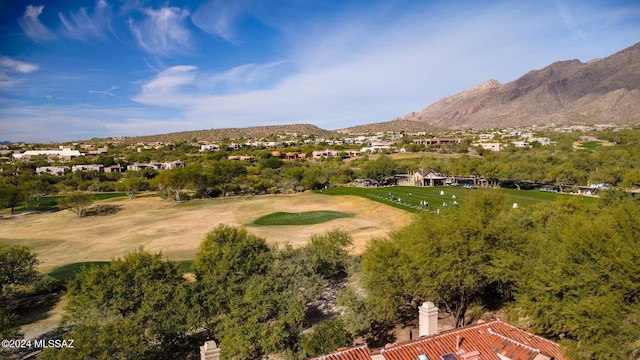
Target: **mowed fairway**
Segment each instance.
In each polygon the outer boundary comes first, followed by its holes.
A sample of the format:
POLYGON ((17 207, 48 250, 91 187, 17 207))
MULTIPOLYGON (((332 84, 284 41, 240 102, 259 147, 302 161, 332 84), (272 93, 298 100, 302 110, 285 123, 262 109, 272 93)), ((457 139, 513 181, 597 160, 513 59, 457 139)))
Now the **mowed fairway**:
MULTIPOLYGON (((342 187, 332 188, 318 193, 327 195, 352 196, 358 196, 411 212, 433 211, 444 208, 444 203, 451 207, 454 201, 462 204, 477 191, 487 191, 476 189, 468 189, 461 187, 424 187, 392 186, 390 187, 342 187), (421 200, 429 203, 428 207, 420 206, 421 200)), ((573 195, 542 192, 535 190, 497 189, 491 189, 505 195, 508 200, 506 206, 511 207, 513 203, 517 203, 520 208, 528 208, 535 204, 542 202, 553 202, 563 197, 569 197, 573 195)), ((579 200, 587 202, 596 201, 593 197, 578 196, 579 200)))
POLYGON ((287 212, 334 211, 347 213, 353 216, 312 225, 247 227, 248 231, 267 240, 271 244, 289 243, 295 246, 305 244, 313 234, 319 234, 336 228, 349 232, 353 236, 356 253, 361 251, 368 240, 385 235, 389 231, 407 224, 413 218, 411 213, 357 196, 329 196, 307 192, 302 194, 276 195, 199 200, 177 203, 164 201, 157 197, 148 195, 131 200, 127 198, 118 198, 100 201, 95 204, 107 204, 117 207, 118 211, 110 215, 79 218, 69 211, 64 211, 6 216, 0 219, 0 246, 17 244, 27 246, 37 253, 43 271, 67 264, 89 261, 106 261, 123 255, 140 246, 153 252, 161 251, 167 257, 174 260, 193 259, 203 238, 213 228, 222 223, 237 226, 245 226, 262 216, 276 212, 287 212))

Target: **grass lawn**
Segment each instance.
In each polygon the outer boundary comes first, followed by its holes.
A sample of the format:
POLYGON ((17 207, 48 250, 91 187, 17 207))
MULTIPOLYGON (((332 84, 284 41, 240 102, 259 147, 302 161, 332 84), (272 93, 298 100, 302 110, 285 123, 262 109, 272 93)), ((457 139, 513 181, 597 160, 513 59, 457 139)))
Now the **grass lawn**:
MULTIPOLYGON (((105 261, 91 261, 87 262, 81 262, 73 263, 61 266, 54 269, 46 274, 57 280, 64 281, 74 279, 77 275, 83 268, 97 266, 101 267, 106 265, 111 262, 105 261)), ((180 268, 183 273, 189 273, 193 272, 193 260, 180 260, 175 262, 177 262, 180 268)))
POLYGON ((272 213, 261 217, 253 221, 251 225, 265 226, 290 225, 307 225, 318 224, 341 218, 349 218, 354 216, 348 213, 335 211, 308 211, 306 212, 295 212, 297 213, 280 212, 272 213))
MULTIPOLYGON (((30 199, 26 205, 17 207, 15 208, 15 212, 34 211, 41 211, 53 209, 57 206, 57 201, 61 196, 45 196, 40 201, 40 207, 36 206, 36 202, 34 199, 30 199)), ((93 195, 96 201, 127 196, 126 193, 118 192, 111 192, 107 193, 97 193, 93 195)), ((7 213, 10 209, 5 209, 7 213)))
POLYGON ((602 142, 594 141, 586 141, 581 144, 582 149, 583 148, 585 148, 590 150, 594 150, 598 148, 603 146, 602 142))
POLYGON ((179 266, 181 271, 184 273, 193 273, 193 260, 179 260, 175 262, 177 262, 179 266))
MULTIPOLYGON (((461 187, 425 187, 394 186, 377 188, 343 187, 332 188, 315 192, 330 195, 353 195, 363 197, 395 207, 410 212, 433 211, 444 207, 445 201, 448 206, 452 206, 454 201, 461 203, 478 191, 485 191, 477 189, 468 189, 461 187), (428 201, 429 207, 420 207, 420 201, 428 201)), ((519 207, 531 205, 542 202, 552 202, 561 197, 570 196, 566 194, 549 193, 536 190, 498 189, 493 190, 507 195, 509 208, 514 203, 518 203, 519 207)), ((595 201, 594 198, 580 196, 581 201, 595 201)))
POLYGON ((88 262, 81 262, 73 263, 61 266, 54 269, 46 274, 50 276, 57 280, 65 281, 67 280, 74 279, 79 272, 84 268, 88 267, 99 266, 101 267, 106 265, 110 262, 104 261, 90 261, 88 262))

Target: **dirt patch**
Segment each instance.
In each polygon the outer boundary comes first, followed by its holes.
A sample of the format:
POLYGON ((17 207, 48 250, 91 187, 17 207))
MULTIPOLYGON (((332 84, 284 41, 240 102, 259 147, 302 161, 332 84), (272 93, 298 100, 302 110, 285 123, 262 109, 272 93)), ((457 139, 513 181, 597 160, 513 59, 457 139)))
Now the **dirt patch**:
POLYGON ((354 240, 354 252, 361 252, 371 238, 384 236, 391 230, 407 224, 413 216, 404 211, 362 198, 353 196, 329 196, 307 192, 302 194, 260 196, 197 200, 181 203, 168 202, 156 197, 118 198, 98 202, 103 208, 118 209, 110 214, 80 218, 68 211, 32 214, 1 219, 0 224, 0 243, 25 245, 35 251, 41 261, 41 269, 45 271, 58 266, 75 262, 109 260, 123 255, 140 246, 153 252, 161 251, 166 257, 176 260, 193 258, 202 240, 211 229, 222 223, 237 226, 249 224, 258 217, 277 211, 293 212, 330 210, 352 213, 354 217, 335 220, 320 224, 300 226, 286 226, 248 227, 247 231, 266 239, 268 243, 300 245, 305 244, 311 235, 325 232, 332 229, 339 229, 349 232, 354 240))

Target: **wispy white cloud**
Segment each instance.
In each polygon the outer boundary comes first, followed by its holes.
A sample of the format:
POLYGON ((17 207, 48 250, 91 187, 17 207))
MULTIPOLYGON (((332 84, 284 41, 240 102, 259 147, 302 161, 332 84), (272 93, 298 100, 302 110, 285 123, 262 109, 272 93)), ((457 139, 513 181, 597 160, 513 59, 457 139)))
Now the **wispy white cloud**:
POLYGON ((89 14, 86 8, 81 8, 76 11, 71 11, 67 17, 62 13, 58 13, 59 18, 63 26, 64 33, 69 37, 80 40, 88 40, 94 38, 105 39, 107 31, 112 32, 111 20, 112 16, 109 5, 106 0, 99 0, 96 5, 92 14, 89 14))
POLYGON ((39 65, 13 59, 9 57, 0 55, 0 89, 6 90, 13 87, 20 82, 20 75, 30 73, 39 70, 39 65))
POLYGON ((164 7, 157 10, 146 8, 143 10, 145 18, 138 23, 133 18, 129 18, 129 26, 139 46, 145 51, 151 54, 158 55, 171 55, 178 51, 191 48, 191 37, 190 32, 184 23, 189 15, 189 11, 175 7, 164 7))
POLYGON ((89 90, 89 93, 94 94, 106 95, 111 96, 116 96, 116 94, 112 92, 120 87, 116 86, 113 86, 106 90, 89 90))
POLYGON ((135 135, 217 127, 230 127, 307 122, 331 129, 369 122, 384 121, 415 111, 442 97, 451 95, 491 78, 508 83, 531 69, 540 68, 558 60, 577 58, 585 60, 610 54, 637 41, 633 35, 638 33, 638 6, 630 5, 628 10, 566 0, 556 2, 481 2, 426 2, 422 5, 382 5, 373 5, 364 11, 353 1, 345 12, 321 1, 314 3, 318 13, 276 11, 263 4, 264 16, 252 6, 263 1, 211 1, 194 12, 171 6, 149 8, 149 0, 112 1, 112 6, 101 0, 95 9, 63 11, 65 23, 41 15, 43 7, 32 7, 32 18, 60 31, 58 37, 88 40, 95 39, 98 32, 106 33, 98 15, 113 10, 112 21, 121 41, 110 45, 126 45, 142 49, 143 59, 134 51, 113 62, 106 53, 121 54, 129 49, 108 46, 84 59, 83 47, 64 47, 76 52, 72 55, 59 53, 63 46, 53 43, 51 57, 36 61, 47 71, 28 73, 36 63, 0 62, 0 91, 15 86, 0 101, 0 137, 11 135, 10 140, 40 139, 44 141, 77 139, 98 136, 135 135), (78 68, 70 69, 52 61, 53 57, 75 56, 84 61, 68 61, 78 68), (588 42, 567 30, 571 26, 588 34, 588 42), (195 29, 194 25, 212 35, 238 46, 229 46, 195 29), (83 101, 93 105, 100 96, 109 107, 82 105, 83 101), (109 87, 114 84, 136 84, 137 92, 126 85, 119 89, 109 87), (273 30, 266 34, 252 31, 263 25, 273 30), (89 70, 76 64, 92 64, 97 64, 89 70), (140 81, 150 70, 155 74, 140 81), (83 28, 87 32, 86 39, 79 34, 83 28))
POLYGON ((177 94, 181 87, 192 84, 195 77, 195 73, 198 68, 194 66, 186 65, 180 65, 178 66, 171 67, 159 73, 152 79, 146 82, 142 86, 142 92, 138 99, 138 101, 145 103, 155 103, 155 99, 146 97, 147 94, 158 95, 162 94, 163 102, 157 104, 160 105, 164 104, 169 105, 180 99, 174 99, 174 101, 170 101, 164 102, 164 100, 169 100, 172 94, 177 94), (168 95, 168 99, 164 97, 168 95))
POLYGON ((274 77, 274 72, 287 62, 283 60, 261 64, 246 64, 238 66, 224 72, 213 75, 210 80, 212 84, 220 86, 230 90, 237 90, 242 89, 246 90, 263 84, 274 77))
POLYGON ((3 70, 21 73, 28 73, 39 70, 39 66, 36 64, 29 63, 13 59, 6 56, 0 56, 0 68, 3 70))
POLYGON ((569 8, 564 2, 560 0, 556 0, 555 3, 557 9, 564 23, 567 28, 572 29, 575 27, 575 23, 572 16, 569 8))
POLYGON ((285 64, 285 60, 262 64, 249 64, 241 65, 219 73, 211 73, 200 70, 197 66, 187 65, 173 66, 162 71, 152 78, 142 83, 140 93, 133 98, 135 101, 149 105, 166 106, 184 109, 191 106, 199 106, 200 100, 227 95, 257 91, 275 78, 274 74, 281 65, 285 64))
POLYGON ((581 37, 584 37, 584 34, 576 23, 569 7, 564 1, 560 0, 555 0, 555 5, 558 12, 563 22, 564 26, 575 34, 581 37))
POLYGON ((19 24, 27 36, 28 36, 33 40, 37 42, 43 42, 55 39, 57 37, 40 21, 39 16, 43 13, 44 5, 38 6, 28 5, 22 17, 17 20, 19 24))
POLYGON ((243 2, 237 1, 210 0, 199 6, 191 17, 193 24, 207 33, 211 35, 219 37, 233 44, 237 44, 239 40, 235 33, 235 22, 240 15, 244 12, 243 2))
MULTIPOLYGON (((194 66, 168 69, 144 84, 134 100, 148 105, 169 106, 181 110, 186 121, 204 123, 198 128, 303 122, 309 122, 333 128, 344 127, 357 123, 385 121, 421 108, 438 99, 495 77, 504 82, 531 69, 530 51, 541 45, 525 41, 537 27, 545 25, 546 14, 524 20, 515 18, 513 12, 526 12, 528 9, 487 9, 478 17, 479 8, 449 12, 459 14, 456 18, 440 18, 431 14, 431 21, 422 21, 425 15, 417 12, 387 23, 381 28, 376 18, 359 17, 350 23, 335 24, 320 34, 314 27, 312 37, 301 33, 294 40, 305 44, 294 44, 294 50, 285 56, 288 72, 275 72, 284 62, 242 65, 214 75, 207 75, 208 69, 199 69, 194 66), (259 77, 277 73, 266 86, 250 86, 255 76, 259 77), (216 83, 235 86, 240 91, 220 92, 214 87, 216 83), (528 24, 524 29, 513 31, 517 21, 528 24), (489 76, 487 69, 495 69, 489 76)), ((546 54, 540 53, 540 65, 548 64, 546 54)))

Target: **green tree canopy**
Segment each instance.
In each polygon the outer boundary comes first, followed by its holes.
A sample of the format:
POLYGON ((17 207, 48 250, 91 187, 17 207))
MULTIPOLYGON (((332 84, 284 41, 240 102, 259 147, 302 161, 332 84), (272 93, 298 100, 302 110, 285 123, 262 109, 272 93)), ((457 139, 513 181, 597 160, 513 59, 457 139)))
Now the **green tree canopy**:
POLYGON ((40 275, 35 268, 39 263, 35 254, 31 252, 29 248, 23 246, 16 245, 7 247, 0 247, 0 300, 5 294, 5 290, 9 287, 15 285, 26 285, 38 279, 40 275))
POLYGON ((19 330, 18 317, 15 313, 13 308, 8 305, 15 296, 15 292, 11 291, 15 287, 30 285, 34 283, 42 277, 35 269, 39 262, 35 254, 31 252, 29 248, 16 245, 17 246, 0 247, 0 336, 4 339, 14 339, 19 337, 19 330))
POLYGON ((321 278, 314 274, 312 267, 306 260, 302 251, 287 247, 281 251, 273 250, 267 246, 264 240, 248 233, 245 229, 224 225, 220 225, 207 234, 194 261, 194 267, 198 280, 198 306, 200 317, 215 338, 220 340, 221 347, 225 349, 223 357, 236 359, 257 358, 265 354, 289 350, 293 351, 297 346, 308 299, 320 293, 319 282, 321 278))
POLYGON ((485 296, 497 300, 508 294, 511 285, 508 269, 518 263, 517 252, 522 243, 523 233, 514 211, 507 211, 504 198, 492 192, 479 191, 459 208, 453 208, 438 215, 425 214, 403 229, 391 233, 388 239, 372 241, 363 255, 362 265, 364 284, 368 294, 369 306, 380 320, 391 320, 399 318, 401 313, 416 314, 418 306, 424 301, 432 301, 451 316, 453 325, 458 327, 466 324, 466 312, 470 305, 481 302, 485 296))
POLYGON ((537 236, 527 252, 513 309, 518 317, 524 315, 529 318, 528 324, 536 332, 553 339, 561 339, 571 350, 573 359, 631 358, 632 344, 640 339, 640 266, 640 206, 632 198, 619 198, 599 208, 582 204, 561 203, 553 208, 538 209, 535 216, 542 219, 535 222, 537 236))
POLYGON ((395 174, 396 166, 395 161, 385 154, 381 154, 376 160, 365 162, 362 166, 362 173, 364 177, 375 180, 379 183, 383 183, 387 179, 395 174))
POLYGON ((340 319, 336 319, 323 322, 316 326, 313 332, 302 337, 301 345, 306 357, 310 357, 328 353, 343 347, 350 346, 353 344, 353 338, 345 329, 345 323, 340 319))
POLYGON ((193 351, 196 345, 189 336, 197 327, 193 321, 190 284, 184 280, 178 265, 173 262, 163 260, 161 254, 153 254, 139 249, 121 258, 115 259, 106 266, 85 268, 68 285, 68 298, 63 327, 68 338, 77 339, 76 349, 48 349, 45 353, 44 359, 79 359, 94 358, 105 359, 109 358, 128 359, 134 358, 145 359, 172 359, 179 353, 193 351))
POLYGON ((87 210, 93 203, 95 199, 93 194, 89 193, 79 192, 75 192, 60 198, 58 198, 57 203, 58 207, 62 209, 66 209, 76 214, 79 218, 84 216, 87 210))

